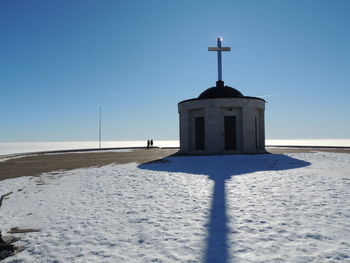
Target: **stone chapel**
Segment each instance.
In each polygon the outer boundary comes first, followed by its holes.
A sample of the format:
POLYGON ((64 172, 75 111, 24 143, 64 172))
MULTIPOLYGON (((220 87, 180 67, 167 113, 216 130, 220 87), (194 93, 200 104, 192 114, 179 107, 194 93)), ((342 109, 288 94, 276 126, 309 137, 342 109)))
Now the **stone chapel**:
POLYGON ((246 153, 248 154, 265 152, 265 131, 264 122, 265 100, 257 97, 245 96, 238 90, 224 85, 224 81, 222 81, 221 56, 221 51, 230 51, 230 47, 221 47, 222 38, 217 38, 217 47, 210 47, 208 51, 217 51, 218 59, 218 80, 215 86, 207 89, 196 98, 182 101, 178 103, 178 111, 180 119, 180 153, 185 154, 236 154, 246 153))

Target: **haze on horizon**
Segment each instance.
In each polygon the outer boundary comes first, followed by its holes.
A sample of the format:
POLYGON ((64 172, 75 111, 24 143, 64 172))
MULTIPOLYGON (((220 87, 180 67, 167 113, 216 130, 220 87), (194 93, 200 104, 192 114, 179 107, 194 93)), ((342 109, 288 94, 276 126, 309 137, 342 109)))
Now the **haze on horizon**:
POLYGON ((213 85, 217 79, 216 55, 206 50, 210 46, 215 46, 217 36, 224 37, 223 45, 231 47, 232 51, 223 54, 223 79, 226 84, 240 90, 244 95, 260 97, 266 99, 266 139, 312 139, 328 138, 337 139, 350 137, 349 105, 350 91, 350 34, 350 2, 345 0, 330 1, 322 0, 290 0, 206 1, 106 1, 102 3, 97 1, 0 1, 0 33, 2 37, 0 44, 0 112, 0 141, 85 141, 98 139, 99 106, 102 107, 103 140, 143 140, 149 138, 160 140, 178 140, 178 123, 177 102, 196 97, 203 91, 213 85))

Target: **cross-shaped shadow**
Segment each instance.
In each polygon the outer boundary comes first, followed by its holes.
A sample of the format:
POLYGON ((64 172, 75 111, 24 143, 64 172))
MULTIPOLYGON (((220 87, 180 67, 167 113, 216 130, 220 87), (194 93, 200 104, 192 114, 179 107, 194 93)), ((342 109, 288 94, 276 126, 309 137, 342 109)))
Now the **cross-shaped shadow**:
POLYGON ((234 176, 260 171, 271 171, 293 169, 308 166, 310 163, 281 154, 261 154, 259 155, 237 155, 215 156, 181 156, 167 157, 157 162, 153 162, 139 165, 139 168, 144 169, 157 171, 178 172, 192 174, 200 174, 208 177, 214 181, 214 187, 210 215, 207 226, 208 230, 208 237, 206 241, 206 248, 204 258, 204 262, 226 263, 230 261, 228 242, 227 237, 228 233, 227 220, 227 215, 226 211, 227 207, 225 188, 225 181, 234 176))

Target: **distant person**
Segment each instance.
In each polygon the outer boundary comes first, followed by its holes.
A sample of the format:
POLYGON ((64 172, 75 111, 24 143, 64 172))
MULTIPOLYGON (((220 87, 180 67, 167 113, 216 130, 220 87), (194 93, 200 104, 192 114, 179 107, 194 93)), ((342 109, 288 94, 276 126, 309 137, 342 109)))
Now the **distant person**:
POLYGON ((151 139, 150 144, 151 147, 153 147, 153 139, 151 139))
POLYGON ((151 148, 150 147, 150 140, 147 140, 147 149, 151 148))

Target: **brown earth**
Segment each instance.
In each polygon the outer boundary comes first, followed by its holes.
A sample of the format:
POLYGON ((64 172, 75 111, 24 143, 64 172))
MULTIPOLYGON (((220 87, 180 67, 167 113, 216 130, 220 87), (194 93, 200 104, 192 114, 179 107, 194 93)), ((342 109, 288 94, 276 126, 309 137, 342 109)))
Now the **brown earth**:
POLYGON ((177 152, 177 149, 160 149, 154 148, 152 149, 146 149, 132 150, 129 152, 101 152, 79 153, 41 154, 25 156, 8 160, 0 163, 0 181, 2 180, 24 176, 37 176, 43 173, 61 170, 68 170, 87 167, 98 167, 114 163, 119 164, 132 163, 130 162, 143 163, 153 161, 173 154, 177 152))
MULTIPOLYGON (((98 167, 114 163, 119 164, 132 163, 130 162, 143 163, 153 161, 159 159, 175 154, 178 149, 162 149, 154 148, 152 149, 144 149, 132 150, 129 152, 108 152, 104 151, 100 152, 74 153, 37 154, 19 157, 0 162, 0 181, 2 180, 24 176, 37 176, 43 173, 61 170, 69 170, 78 168, 93 167, 98 167)), ((284 148, 267 148, 268 152, 275 154, 309 152, 320 151, 344 153, 350 153, 350 148, 284 148)))

